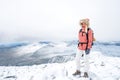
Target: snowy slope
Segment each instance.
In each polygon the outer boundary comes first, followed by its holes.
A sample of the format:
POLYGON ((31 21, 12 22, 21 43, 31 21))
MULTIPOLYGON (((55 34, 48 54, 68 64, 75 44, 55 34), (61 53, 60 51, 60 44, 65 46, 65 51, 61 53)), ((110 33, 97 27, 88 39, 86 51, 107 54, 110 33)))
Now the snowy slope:
MULTIPOLYGON (((73 60, 75 56, 77 47, 77 41, 72 41, 56 42, 51 42, 45 41, 47 42, 43 41, 45 42, 36 42, 32 43, 26 42, 22 42, 6 43, 0 43, 0 66, 19 66, 36 65, 48 63, 59 63, 57 62, 61 63, 73 60)), ((119 51, 120 47, 120 42, 99 42, 97 41, 94 46, 93 45, 92 51, 96 51, 100 52, 105 55, 115 57, 120 57, 120 49, 119 51)))
POLYGON ((63 42, 53 42, 55 43, 51 42, 37 42, 33 43, 18 43, 4 44, 0 44, 0 66, 7 66, 11 65, 12 66, 22 66, 29 65, 33 65, 37 64, 35 65, 46 63, 52 63, 57 61, 58 62, 62 62, 70 60, 70 57, 72 60, 73 56, 71 55, 75 55, 76 49, 76 44, 71 44, 73 45, 68 46, 69 43, 63 42))
MULTIPOLYGON (((72 73, 74 73, 75 69, 75 63, 73 59, 72 61, 70 61, 63 63, 51 63, 38 65, 28 66, 1 66, 0 69, 0 80, 81 80, 77 78, 76 79, 72 79, 72 73)), ((100 53, 102 52, 91 52, 90 57, 90 75, 93 79, 94 80, 120 80, 120 58, 116 57, 110 57, 104 56, 100 53)))
MULTIPOLYGON (((66 42, 45 42, 25 43, 10 43, 0 44, 0 80, 83 80, 85 79, 79 79, 76 77, 73 78, 72 73, 76 72, 75 71, 75 62, 74 60, 76 51, 77 41, 70 41, 66 42)), ((90 55, 90 70, 89 74, 93 80, 120 80, 120 49, 120 42, 96 42, 92 49, 92 51, 90 55)))

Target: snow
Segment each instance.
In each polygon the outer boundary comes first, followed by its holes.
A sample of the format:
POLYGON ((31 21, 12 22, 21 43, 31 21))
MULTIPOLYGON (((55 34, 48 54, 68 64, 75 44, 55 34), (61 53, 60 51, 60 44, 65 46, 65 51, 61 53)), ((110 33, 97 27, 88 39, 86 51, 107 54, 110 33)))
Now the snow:
POLYGON ((36 51, 46 45, 41 45, 37 43, 33 43, 26 46, 23 46, 17 49, 17 52, 15 53, 16 55, 14 56, 19 56, 27 54, 32 53, 36 51), (22 53, 22 54, 21 55, 21 53, 22 53))
MULTIPOLYGON (((83 78, 74 77, 71 75, 75 72, 76 68, 74 59, 75 57, 77 42, 75 41, 71 42, 43 42, 37 43, 39 42, 31 43, 21 43, 1 44, 0 47, 0 80, 86 80, 85 78, 81 79, 83 78)), ((90 69, 89 74, 92 79, 93 80, 120 80, 120 53, 119 55, 120 51, 120 42, 100 42, 96 42, 92 49, 91 53, 90 54, 90 69)))
MULTIPOLYGON (((38 65, 26 66, 0 66, 0 80, 79 80, 77 79, 81 80, 85 80, 86 79, 73 78, 72 75, 75 71, 76 69, 75 65, 75 61, 73 60, 71 61, 70 61, 62 63, 51 63, 38 65)), ((102 55, 102 53, 98 51, 92 51, 90 55, 90 69, 89 73, 90 77, 94 80, 120 80, 120 58, 118 57, 110 57, 102 55)))

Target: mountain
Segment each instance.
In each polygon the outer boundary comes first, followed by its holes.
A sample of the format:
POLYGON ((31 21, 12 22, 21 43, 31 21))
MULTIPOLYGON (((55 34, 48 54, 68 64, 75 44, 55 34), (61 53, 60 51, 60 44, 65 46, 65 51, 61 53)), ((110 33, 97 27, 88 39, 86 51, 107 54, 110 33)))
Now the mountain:
MULTIPOLYGON (((26 42, 22 42, 6 43, 0 43, 0 80, 79 80, 86 80, 84 79, 80 79, 76 77, 73 77, 72 75, 75 71, 76 70, 75 65, 75 61, 74 61, 77 48, 77 43, 78 43, 75 39, 75 41, 53 42, 46 41, 30 43, 26 42)), ((92 79, 93 80, 120 80, 120 53, 120 42, 113 41, 111 42, 101 42, 97 41, 95 42, 90 54, 90 70, 89 74, 92 79)), ((83 65, 84 67, 84 63, 83 61, 83 65)))
MULTIPOLYGON (((77 48, 77 43, 79 43, 75 40, 73 41, 56 42, 54 42, 46 41, 30 43, 28 42, 21 42, 5 43, 0 43, 0 66, 21 66, 32 65, 36 65, 48 63, 61 63, 73 60, 75 56, 77 48)), ((119 41, 115 42, 117 41, 107 42, 102 42, 96 41, 93 46, 92 51, 98 51, 102 53, 103 55, 115 57, 120 57, 120 52, 119 48, 120 50, 120 44, 119 46, 120 42, 119 41)))

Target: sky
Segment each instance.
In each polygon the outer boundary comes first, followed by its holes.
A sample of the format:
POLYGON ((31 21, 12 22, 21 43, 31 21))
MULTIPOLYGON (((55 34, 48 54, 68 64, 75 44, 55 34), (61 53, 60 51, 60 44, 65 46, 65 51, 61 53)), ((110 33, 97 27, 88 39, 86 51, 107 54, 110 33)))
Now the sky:
POLYGON ((77 40, 78 38, 78 32, 81 27, 80 27, 79 23, 80 19, 87 18, 91 19, 90 20, 90 26, 93 30, 94 31, 94 35, 97 41, 120 41, 120 36, 119 38, 120 30, 119 32, 120 28, 120 11, 119 6, 120 0, 0 0, 0 42, 5 42, 24 41, 58 41, 77 40))

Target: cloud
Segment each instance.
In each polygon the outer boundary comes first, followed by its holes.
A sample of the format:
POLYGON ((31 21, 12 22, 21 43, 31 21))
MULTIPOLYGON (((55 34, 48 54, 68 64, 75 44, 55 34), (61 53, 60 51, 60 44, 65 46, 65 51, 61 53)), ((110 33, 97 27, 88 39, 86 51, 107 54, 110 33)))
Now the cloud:
POLYGON ((2 0, 0 2, 0 23, 1 21, 0 26, 1 26, 0 30, 0 34, 2 37, 2 39, 0 41, 22 41, 26 40, 30 41, 43 40, 68 40, 77 39, 77 35, 78 31, 80 28, 79 24, 79 20, 82 18, 90 18, 90 24, 94 32, 97 39, 98 40, 120 40, 120 38, 117 37, 119 33, 119 25, 120 17, 118 16, 120 12, 118 2, 117 0, 107 2, 109 1, 107 0, 103 2, 103 0, 99 1, 91 0, 93 1, 87 0, 65 0, 67 1, 61 0, 33 0, 14 0, 10 1, 2 0), (115 33, 118 32, 118 34, 115 33), (107 34, 106 32, 107 29, 107 34))

